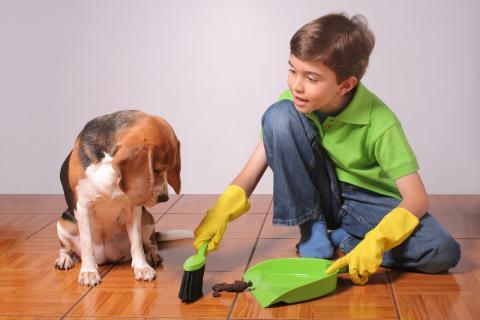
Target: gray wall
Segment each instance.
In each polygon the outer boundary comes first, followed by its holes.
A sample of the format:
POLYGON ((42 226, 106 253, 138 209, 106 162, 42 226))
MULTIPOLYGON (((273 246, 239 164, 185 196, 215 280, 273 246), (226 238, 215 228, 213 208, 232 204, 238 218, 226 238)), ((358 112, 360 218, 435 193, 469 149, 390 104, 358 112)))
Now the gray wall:
MULTIPOLYGON (((480 2, 475 0, 435 1, 277 1, 53 1, 0 0, 0 193, 61 193, 58 175, 60 165, 70 149, 75 137, 89 118, 119 109, 136 108, 163 116, 174 126, 183 146, 183 193, 219 193, 238 173, 257 142, 261 115, 286 86, 289 39, 298 28, 317 17, 333 11, 344 11, 350 15, 360 13, 365 15, 376 36, 376 45, 364 83, 390 106, 400 119, 421 166, 421 174, 430 193, 480 193, 480 131, 479 127, 480 71, 480 2)), ((272 193, 272 174, 268 172, 257 189, 257 193, 272 193)))

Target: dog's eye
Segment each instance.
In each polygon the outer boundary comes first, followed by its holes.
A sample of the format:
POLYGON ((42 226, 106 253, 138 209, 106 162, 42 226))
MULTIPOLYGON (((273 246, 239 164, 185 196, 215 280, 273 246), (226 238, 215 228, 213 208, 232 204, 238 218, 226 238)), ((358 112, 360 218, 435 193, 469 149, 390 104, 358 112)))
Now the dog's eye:
POLYGON ((153 173, 155 174, 159 174, 163 171, 160 169, 153 169, 153 173))

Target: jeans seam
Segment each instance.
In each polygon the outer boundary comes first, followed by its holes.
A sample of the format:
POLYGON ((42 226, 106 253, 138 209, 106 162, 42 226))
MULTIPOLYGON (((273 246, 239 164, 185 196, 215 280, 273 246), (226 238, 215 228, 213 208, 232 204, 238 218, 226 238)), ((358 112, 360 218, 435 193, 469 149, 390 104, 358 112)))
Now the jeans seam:
POLYGON ((338 210, 336 215, 335 216, 335 225, 341 227, 341 223, 343 220, 343 219, 348 212, 348 206, 342 205, 340 205, 340 207, 338 210))
POLYGON ((272 223, 275 225, 294 226, 299 225, 305 222, 310 220, 324 218, 321 212, 319 211, 313 210, 303 215, 299 218, 286 220, 284 219, 277 219, 273 218, 272 223))

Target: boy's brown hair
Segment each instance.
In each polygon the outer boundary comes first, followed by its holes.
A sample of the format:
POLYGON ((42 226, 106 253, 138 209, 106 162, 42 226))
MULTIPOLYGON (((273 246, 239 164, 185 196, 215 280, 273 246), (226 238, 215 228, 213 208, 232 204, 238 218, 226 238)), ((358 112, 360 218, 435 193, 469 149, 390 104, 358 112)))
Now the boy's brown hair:
POLYGON ((295 33, 290 42, 291 53, 299 59, 307 61, 320 61, 335 72, 338 83, 354 75, 359 81, 363 76, 367 67, 370 55, 373 49, 375 41, 373 33, 368 29, 366 19, 360 15, 356 15, 351 18, 342 13, 336 14, 337 13, 323 16, 305 25, 295 33))

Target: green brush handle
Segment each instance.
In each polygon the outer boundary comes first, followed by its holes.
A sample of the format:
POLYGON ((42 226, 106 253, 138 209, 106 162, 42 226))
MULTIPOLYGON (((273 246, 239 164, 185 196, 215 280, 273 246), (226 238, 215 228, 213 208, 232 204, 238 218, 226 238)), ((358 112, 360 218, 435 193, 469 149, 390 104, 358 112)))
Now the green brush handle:
POLYGON ((201 256, 205 258, 206 256, 207 249, 208 247, 209 241, 204 242, 202 245, 201 244, 197 252, 197 256, 201 256))
POLYGON ((185 261, 183 267, 185 272, 186 271, 194 271, 198 270, 204 266, 206 261, 206 253, 209 242, 207 241, 202 244, 195 255, 191 256, 185 261))

